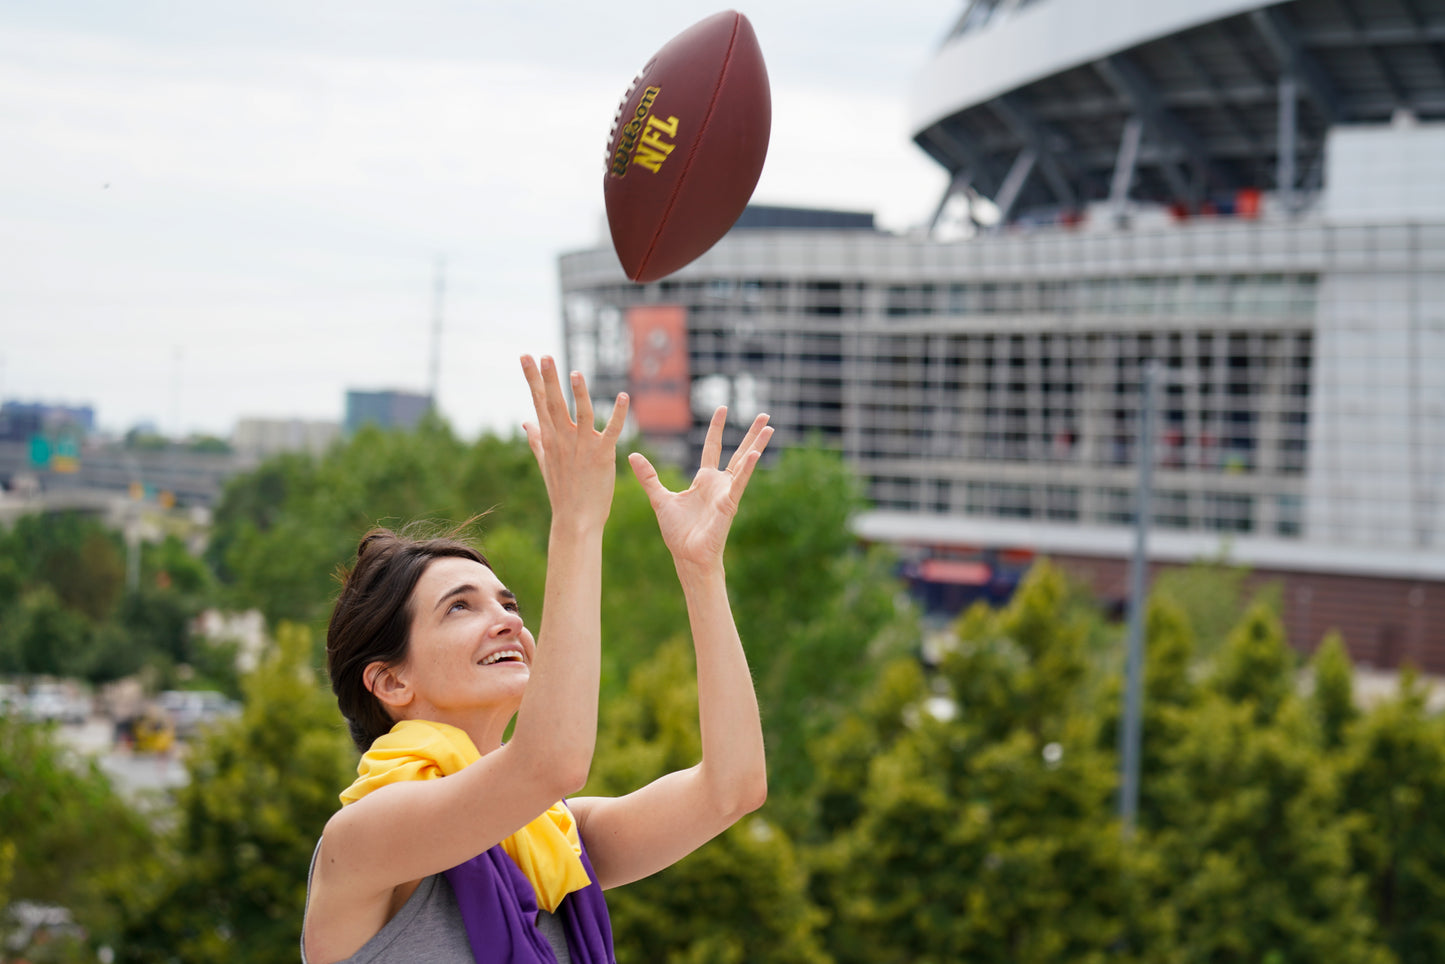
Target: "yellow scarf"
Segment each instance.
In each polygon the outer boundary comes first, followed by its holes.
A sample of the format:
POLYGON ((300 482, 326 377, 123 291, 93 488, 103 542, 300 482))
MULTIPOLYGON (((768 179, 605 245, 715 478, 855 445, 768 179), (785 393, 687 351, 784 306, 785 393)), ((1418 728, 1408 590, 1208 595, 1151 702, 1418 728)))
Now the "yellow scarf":
MULTIPOLYGON (((457 727, 431 721, 409 720, 398 722, 390 731, 375 740, 358 765, 358 779, 340 795, 343 805, 350 804, 383 785, 410 780, 431 779, 453 774, 482 757, 468 735, 457 727)), ((581 845, 573 814, 561 800, 524 827, 502 841, 502 847, 532 884, 539 906, 553 913, 566 895, 590 885, 590 879, 580 857, 581 845)))

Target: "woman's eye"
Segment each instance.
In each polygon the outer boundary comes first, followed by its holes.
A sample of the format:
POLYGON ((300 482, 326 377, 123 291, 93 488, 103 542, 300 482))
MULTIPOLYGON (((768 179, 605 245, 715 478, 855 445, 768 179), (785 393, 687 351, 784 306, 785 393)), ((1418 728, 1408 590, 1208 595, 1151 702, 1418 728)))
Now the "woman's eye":
POLYGON ((505 604, 504 608, 510 612, 520 612, 520 604, 514 601, 505 604))
POLYGON ((466 603, 462 601, 457 601, 452 603, 448 610, 449 613, 466 608, 466 603))

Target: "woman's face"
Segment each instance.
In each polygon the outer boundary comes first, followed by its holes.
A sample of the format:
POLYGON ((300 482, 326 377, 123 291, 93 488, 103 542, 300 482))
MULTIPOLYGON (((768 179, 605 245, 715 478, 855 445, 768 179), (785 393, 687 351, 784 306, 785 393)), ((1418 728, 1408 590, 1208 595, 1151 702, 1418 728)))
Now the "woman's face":
POLYGON ((483 709, 499 710, 510 716, 520 702, 535 654, 535 640, 522 623, 516 599, 490 568, 467 558, 442 557, 428 564, 411 595, 412 618, 407 661, 398 669, 415 695, 404 716, 449 722, 483 709))

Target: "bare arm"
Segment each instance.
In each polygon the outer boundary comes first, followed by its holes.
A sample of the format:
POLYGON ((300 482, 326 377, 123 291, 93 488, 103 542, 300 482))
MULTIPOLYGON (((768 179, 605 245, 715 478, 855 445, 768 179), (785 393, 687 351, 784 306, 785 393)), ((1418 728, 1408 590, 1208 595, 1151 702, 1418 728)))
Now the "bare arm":
POLYGON ((682 858, 762 804, 766 797, 766 763, 758 707, 749 670, 728 599, 722 558, 726 537, 741 496, 773 431, 760 415, 724 470, 718 470, 725 410, 719 408, 710 427, 701 466, 690 488, 677 494, 665 490, 647 459, 635 454, 629 460, 656 510, 664 539, 672 553, 686 601, 696 654, 702 758, 694 767, 667 775, 630 794, 616 798, 584 798, 571 800, 602 886, 611 888, 654 873, 682 858))
POLYGON ((599 667, 601 556, 602 533, 615 487, 615 445, 626 416, 627 398, 620 395, 605 430, 597 433, 586 388, 579 375, 571 383, 579 418, 573 423, 552 360, 544 357, 541 368, 525 357, 523 367, 537 411, 537 424, 524 427, 544 477, 552 510, 544 610, 537 649, 510 741, 459 773, 441 780, 401 783, 381 788, 335 814, 324 832, 307 922, 307 946, 319 960, 331 959, 322 949, 341 948, 343 958, 376 932, 389 916, 393 888, 458 865, 499 842, 585 782, 595 743, 599 667))

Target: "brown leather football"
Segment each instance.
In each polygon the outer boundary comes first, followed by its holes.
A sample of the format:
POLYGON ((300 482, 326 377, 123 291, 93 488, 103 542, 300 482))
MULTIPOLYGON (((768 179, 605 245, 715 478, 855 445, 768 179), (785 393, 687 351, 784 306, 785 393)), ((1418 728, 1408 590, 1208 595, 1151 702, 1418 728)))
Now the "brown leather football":
POLYGON ((603 195, 614 248, 628 278, 638 282, 652 281, 676 271, 703 254, 723 236, 742 213, 758 181, 766 155, 771 125, 771 100, 767 72, 754 31, 745 15, 727 10, 698 22, 673 38, 645 65, 623 98, 610 133, 603 195))

